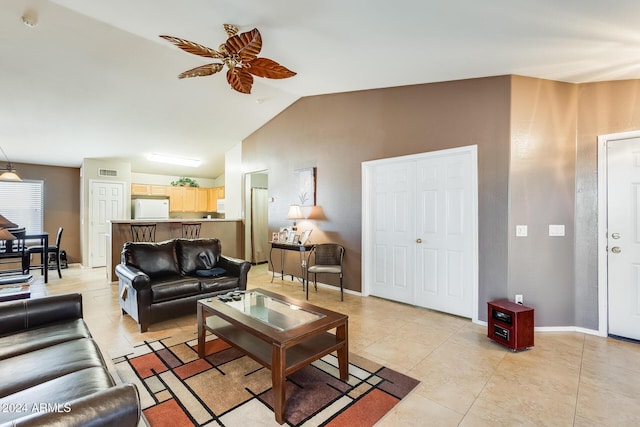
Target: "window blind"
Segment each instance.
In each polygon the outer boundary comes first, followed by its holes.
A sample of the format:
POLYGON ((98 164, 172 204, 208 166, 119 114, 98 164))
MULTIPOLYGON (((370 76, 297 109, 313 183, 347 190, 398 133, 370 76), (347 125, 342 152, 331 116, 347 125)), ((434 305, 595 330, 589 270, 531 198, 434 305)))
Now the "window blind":
POLYGON ((39 234, 43 232, 44 181, 24 181, 18 182, 4 181, 0 181, 0 214, 12 222, 16 223, 19 227, 24 228, 27 234, 39 234))

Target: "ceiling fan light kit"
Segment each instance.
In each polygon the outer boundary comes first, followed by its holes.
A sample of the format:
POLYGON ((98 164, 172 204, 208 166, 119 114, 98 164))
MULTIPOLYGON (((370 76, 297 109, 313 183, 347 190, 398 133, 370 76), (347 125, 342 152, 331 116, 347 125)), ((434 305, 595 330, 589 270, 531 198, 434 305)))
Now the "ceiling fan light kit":
POLYGON ((262 45, 262 38, 260 32, 255 28, 250 31, 238 34, 238 27, 228 24, 223 25, 228 38, 225 43, 221 44, 217 50, 212 49, 191 41, 167 35, 160 35, 160 37, 172 43, 184 51, 195 55, 217 59, 222 62, 208 64, 185 71, 177 77, 182 78, 206 76, 220 72, 227 66, 227 80, 233 89, 241 93, 250 94, 253 82, 254 76, 273 79, 282 79, 292 77, 297 74, 269 58, 258 58, 262 45))

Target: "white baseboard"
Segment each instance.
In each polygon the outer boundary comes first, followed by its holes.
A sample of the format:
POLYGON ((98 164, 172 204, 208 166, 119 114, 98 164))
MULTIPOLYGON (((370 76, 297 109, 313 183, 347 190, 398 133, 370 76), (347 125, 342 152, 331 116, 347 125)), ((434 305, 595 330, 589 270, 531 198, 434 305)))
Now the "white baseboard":
MULTIPOLYGON (((534 327, 534 332, 578 332, 590 335, 602 336, 598 330, 594 330, 575 326, 554 326, 548 327, 542 326, 540 327, 534 327)), ((479 320, 473 323, 487 327, 488 323, 485 321, 481 321, 479 320)))

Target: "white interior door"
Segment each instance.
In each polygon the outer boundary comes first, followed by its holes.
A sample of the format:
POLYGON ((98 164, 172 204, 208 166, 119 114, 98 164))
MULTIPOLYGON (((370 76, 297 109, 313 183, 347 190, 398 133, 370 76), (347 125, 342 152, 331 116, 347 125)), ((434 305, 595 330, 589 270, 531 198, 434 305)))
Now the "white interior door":
POLYGON ((449 313, 471 318, 473 314, 473 244, 474 240, 473 207, 473 186, 471 156, 468 151, 452 154, 431 157, 417 162, 417 217, 416 230, 417 242, 416 291, 415 296, 417 305, 449 313))
POLYGON ((608 293, 609 334, 640 340, 640 137, 620 140, 609 141, 607 145, 607 240, 608 252, 607 259, 608 267, 607 271, 608 293))
POLYGON ((371 293, 377 296, 407 303, 414 303, 415 264, 415 178, 416 166, 415 162, 400 162, 377 165, 374 169, 372 214, 373 254, 373 269, 371 276, 371 293))
POLYGON ((477 319, 477 160, 475 147, 464 148, 364 163, 363 169, 363 287, 364 293, 477 319))
POLYGON ((90 267, 99 267, 106 266, 106 258, 107 250, 106 235, 109 231, 107 221, 117 219, 124 219, 126 211, 124 203, 124 183, 120 182, 96 181, 92 180, 90 192, 90 217, 91 219, 89 227, 90 245, 90 267))

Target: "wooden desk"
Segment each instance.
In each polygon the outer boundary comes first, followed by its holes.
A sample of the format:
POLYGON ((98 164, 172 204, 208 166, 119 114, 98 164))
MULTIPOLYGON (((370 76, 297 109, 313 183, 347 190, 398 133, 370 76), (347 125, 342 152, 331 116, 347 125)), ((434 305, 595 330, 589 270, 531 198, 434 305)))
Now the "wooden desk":
MULTIPOLYGON (((271 282, 273 282, 275 275, 275 269, 272 258, 273 250, 278 248, 280 251, 280 256, 281 278, 284 278, 284 258, 286 251, 294 251, 300 253, 301 279, 302 277, 303 288, 307 285, 305 284, 306 276, 306 260, 304 257, 303 253, 311 250, 315 246, 312 244, 307 244, 303 245, 297 244, 292 244, 281 242, 274 242, 270 242, 271 248, 269 254, 269 261, 272 272, 272 278, 271 282)), ((291 274, 292 279, 293 281, 293 274, 291 274)))

